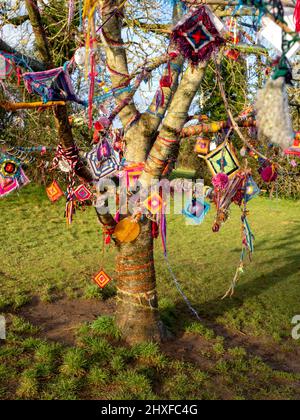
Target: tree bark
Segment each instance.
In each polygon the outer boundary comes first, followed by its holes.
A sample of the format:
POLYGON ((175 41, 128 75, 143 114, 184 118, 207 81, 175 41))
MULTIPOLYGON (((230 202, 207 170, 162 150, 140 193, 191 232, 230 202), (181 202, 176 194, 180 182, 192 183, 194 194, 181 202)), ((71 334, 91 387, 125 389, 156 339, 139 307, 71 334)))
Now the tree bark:
POLYGON ((123 337, 131 344, 146 341, 159 341, 164 338, 164 333, 162 325, 159 318, 153 250, 153 240, 151 230, 151 222, 147 220, 141 224, 141 232, 135 243, 121 244, 119 255, 117 256, 116 267, 118 275, 118 285, 116 321, 122 332, 123 337))

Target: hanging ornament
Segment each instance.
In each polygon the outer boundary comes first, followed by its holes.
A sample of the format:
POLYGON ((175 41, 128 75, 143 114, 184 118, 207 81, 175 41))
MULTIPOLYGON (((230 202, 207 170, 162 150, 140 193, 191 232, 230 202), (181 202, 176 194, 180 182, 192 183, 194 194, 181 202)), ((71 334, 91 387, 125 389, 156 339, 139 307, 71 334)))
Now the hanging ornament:
POLYGON ((210 204, 199 198, 193 198, 191 202, 187 204, 186 208, 182 211, 183 215, 187 218, 192 220, 194 224, 198 224, 202 223, 206 215, 210 209, 210 204))
POLYGON ((145 164, 141 162, 142 163, 136 163, 124 166, 123 168, 123 172, 121 176, 125 175, 126 177, 126 185, 128 190, 130 190, 134 191, 136 188, 138 180, 144 169, 145 164))
POLYGON ((129 217, 127 217, 123 219, 116 225, 114 232, 114 236, 117 241, 121 243, 128 243, 132 242, 137 239, 140 233, 141 228, 139 222, 134 219, 135 218, 129 217))
POLYGON ((246 203, 260 194, 260 190, 253 178, 252 176, 249 176, 246 183, 245 196, 244 198, 246 203))
POLYGON ((65 173, 69 173, 71 170, 71 168, 69 164, 67 164, 69 163, 63 160, 60 160, 58 164, 58 167, 61 172, 65 173))
POLYGON ((94 282, 102 289, 112 280, 110 276, 102 269, 94 276, 94 282))
POLYGON ((163 201, 161 196, 159 193, 155 192, 151 194, 143 203, 146 209, 153 215, 154 215, 158 214, 161 210, 163 205, 163 201))
POLYGON ((74 60, 76 64, 77 64, 79 68, 83 68, 85 64, 86 56, 86 49, 85 47, 81 47, 77 49, 74 56, 74 60))
POLYGON ((210 143, 211 143, 210 139, 202 137, 198 137, 200 138, 197 138, 194 150, 197 153, 203 155, 207 155, 210 149, 210 143))
POLYGON ((120 163, 118 154, 111 148, 111 153, 110 157, 105 160, 99 161, 98 156, 98 145, 94 145, 90 152, 84 154, 88 166, 93 176, 94 180, 98 180, 102 178, 114 175, 118 171, 120 163))
POLYGON ((20 161, 19 161, 12 156, 5 154, 0 153, 0 175, 4 178, 17 178, 20 174, 21 166, 20 161))
POLYGON ((210 16, 207 6, 200 5, 197 9, 193 9, 179 21, 173 29, 171 37, 172 40, 184 57, 191 61, 192 65, 196 65, 200 62, 209 59, 212 53, 220 47, 225 41, 220 35, 213 22, 210 16))
POLYGON ((263 165, 258 171, 261 177, 265 183, 268 183, 276 181, 278 174, 277 169, 275 164, 271 164, 270 162, 265 161, 263 165))
POLYGON ((217 175, 219 173, 223 173, 227 175, 231 178, 236 174, 239 169, 240 165, 235 153, 234 146, 230 143, 225 143, 227 144, 222 144, 215 149, 204 157, 213 176, 217 175))
POLYGON ((2 198, 19 188, 19 185, 17 179, 8 179, 2 178, 0 175, 0 197, 2 198))
POLYGON ((89 190, 85 185, 82 184, 76 188, 74 192, 74 195, 76 199, 80 202, 82 202, 90 200, 92 198, 92 194, 89 190))
POLYGON ((0 54, 0 80, 4 80, 5 79, 11 75, 13 71, 13 65, 11 61, 4 56, 5 55, 0 54))
POLYGON ((229 178, 227 174, 222 172, 215 175, 212 180, 212 183, 215 189, 222 190, 222 191, 225 190, 228 186, 229 182, 229 178))
POLYGON ((258 92, 256 104, 258 133, 267 137, 272 144, 277 144, 284 150, 293 144, 294 135, 288 105, 288 98, 286 90, 285 79, 284 77, 278 77, 276 80, 269 79, 263 89, 258 92))
MULTIPOLYGON (((231 17, 230 20, 228 32, 227 37, 230 42, 235 45, 237 45, 239 41, 239 37, 237 25, 237 19, 231 17)), ((239 58, 240 54, 240 52, 236 49, 232 48, 226 51, 225 50, 224 55, 231 59, 235 61, 239 58)))
POLYGON ((59 200, 64 194, 56 180, 54 180, 49 187, 46 188, 46 192, 49 199, 53 203, 59 200))

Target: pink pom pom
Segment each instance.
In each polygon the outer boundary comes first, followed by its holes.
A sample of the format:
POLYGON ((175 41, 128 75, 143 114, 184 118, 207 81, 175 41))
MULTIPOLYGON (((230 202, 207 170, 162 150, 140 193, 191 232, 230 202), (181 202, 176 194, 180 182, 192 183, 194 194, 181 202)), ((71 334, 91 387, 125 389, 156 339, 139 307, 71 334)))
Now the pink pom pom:
POLYGON ((261 177, 262 178, 264 182, 268 183, 276 181, 278 174, 276 170, 273 166, 273 164, 262 169, 260 173, 261 177))
POLYGON ((218 189, 222 189, 222 190, 226 189, 229 183, 229 179, 227 174, 223 173, 218 173, 220 174, 215 175, 212 180, 213 186, 218 189))

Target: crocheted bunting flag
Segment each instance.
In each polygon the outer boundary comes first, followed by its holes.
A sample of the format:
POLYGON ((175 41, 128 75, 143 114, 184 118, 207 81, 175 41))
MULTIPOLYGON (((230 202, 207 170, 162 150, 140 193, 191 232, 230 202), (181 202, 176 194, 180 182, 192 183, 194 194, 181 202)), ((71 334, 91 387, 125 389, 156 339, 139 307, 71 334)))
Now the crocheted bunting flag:
POLYGON ((209 59, 214 50, 215 50, 226 41, 220 36, 220 35, 214 24, 206 7, 202 5, 197 8, 192 10, 181 19, 173 29, 171 37, 173 41, 183 56, 191 61, 195 65, 202 61, 209 59))
POLYGON ((235 154, 233 146, 229 143, 225 145, 222 144, 206 156, 205 157, 209 168, 213 176, 217 175, 219 173, 225 173, 229 178, 233 177, 240 167, 239 162, 235 154))
POLYGON ((92 148, 92 150, 84 155, 87 161, 89 168, 93 175, 93 179, 98 180, 108 176, 112 176, 119 168, 119 159, 116 153, 112 149, 110 157, 106 160, 102 162, 98 160, 98 147, 97 145, 92 148))
POLYGON ((111 281, 111 277, 110 276, 106 274, 104 270, 102 270, 96 274, 93 279, 96 284, 102 289, 111 281))
POLYGON ((51 202, 55 202, 57 201, 64 195, 63 192, 56 181, 54 180, 50 186, 46 188, 46 192, 51 202))
POLYGON ((91 199, 92 195, 92 194, 85 185, 81 184, 82 185, 78 186, 74 192, 75 198, 79 201, 81 202, 86 201, 91 199))
POLYGON ((249 176, 249 177, 246 184, 245 196, 244 198, 246 202, 250 201, 251 199, 255 197, 260 193, 260 189, 259 188, 252 177, 253 176, 249 176))
POLYGON ((194 224, 199 224, 203 222, 204 218, 210 209, 210 204, 201 199, 196 199, 188 203, 186 207, 182 212, 186 217, 187 218, 192 220, 194 224))

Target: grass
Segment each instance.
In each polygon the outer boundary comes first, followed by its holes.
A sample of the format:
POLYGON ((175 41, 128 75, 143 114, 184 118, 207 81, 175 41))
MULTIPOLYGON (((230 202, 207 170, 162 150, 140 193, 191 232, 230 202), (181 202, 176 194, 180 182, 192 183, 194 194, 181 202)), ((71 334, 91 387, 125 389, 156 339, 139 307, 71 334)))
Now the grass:
POLYGON ((0 202, 0 212, 2 224, 2 244, 0 248, 0 313, 5 311, 8 321, 8 336, 5 343, 0 344, 0 399, 82 399, 86 398, 105 399, 221 399, 299 399, 299 374, 273 366, 241 345, 229 345, 222 335, 223 329, 256 340, 277 346, 290 358, 300 342, 291 340, 291 320, 299 311, 299 297, 300 293, 299 272, 300 238, 299 203, 285 200, 254 199, 249 205, 249 221, 256 238, 253 262, 248 264, 232 299, 220 300, 228 287, 238 264, 241 247, 239 209, 233 206, 231 216, 218 234, 211 232, 214 210, 209 213, 204 223, 197 227, 186 225, 183 216, 171 215, 168 219, 168 250, 170 263, 185 292, 205 322, 201 325, 191 316, 173 284, 164 261, 159 239, 156 244, 157 273, 161 316, 170 329, 179 336, 189 337, 199 343, 191 358, 169 353, 166 345, 163 351, 152 342, 129 348, 123 344, 121 334, 110 317, 104 316, 78 327, 75 346, 68 346, 41 339, 41 330, 18 315, 18 311, 36 295, 46 304, 65 295, 72 299, 108 299, 115 294, 114 282, 101 293, 91 282, 91 277, 102 266, 113 277, 114 249, 106 250, 103 262, 101 252, 101 233, 92 208, 77 213, 72 228, 67 228, 63 216, 63 203, 50 204, 42 188, 28 186, 18 195, 12 195, 0 202))

